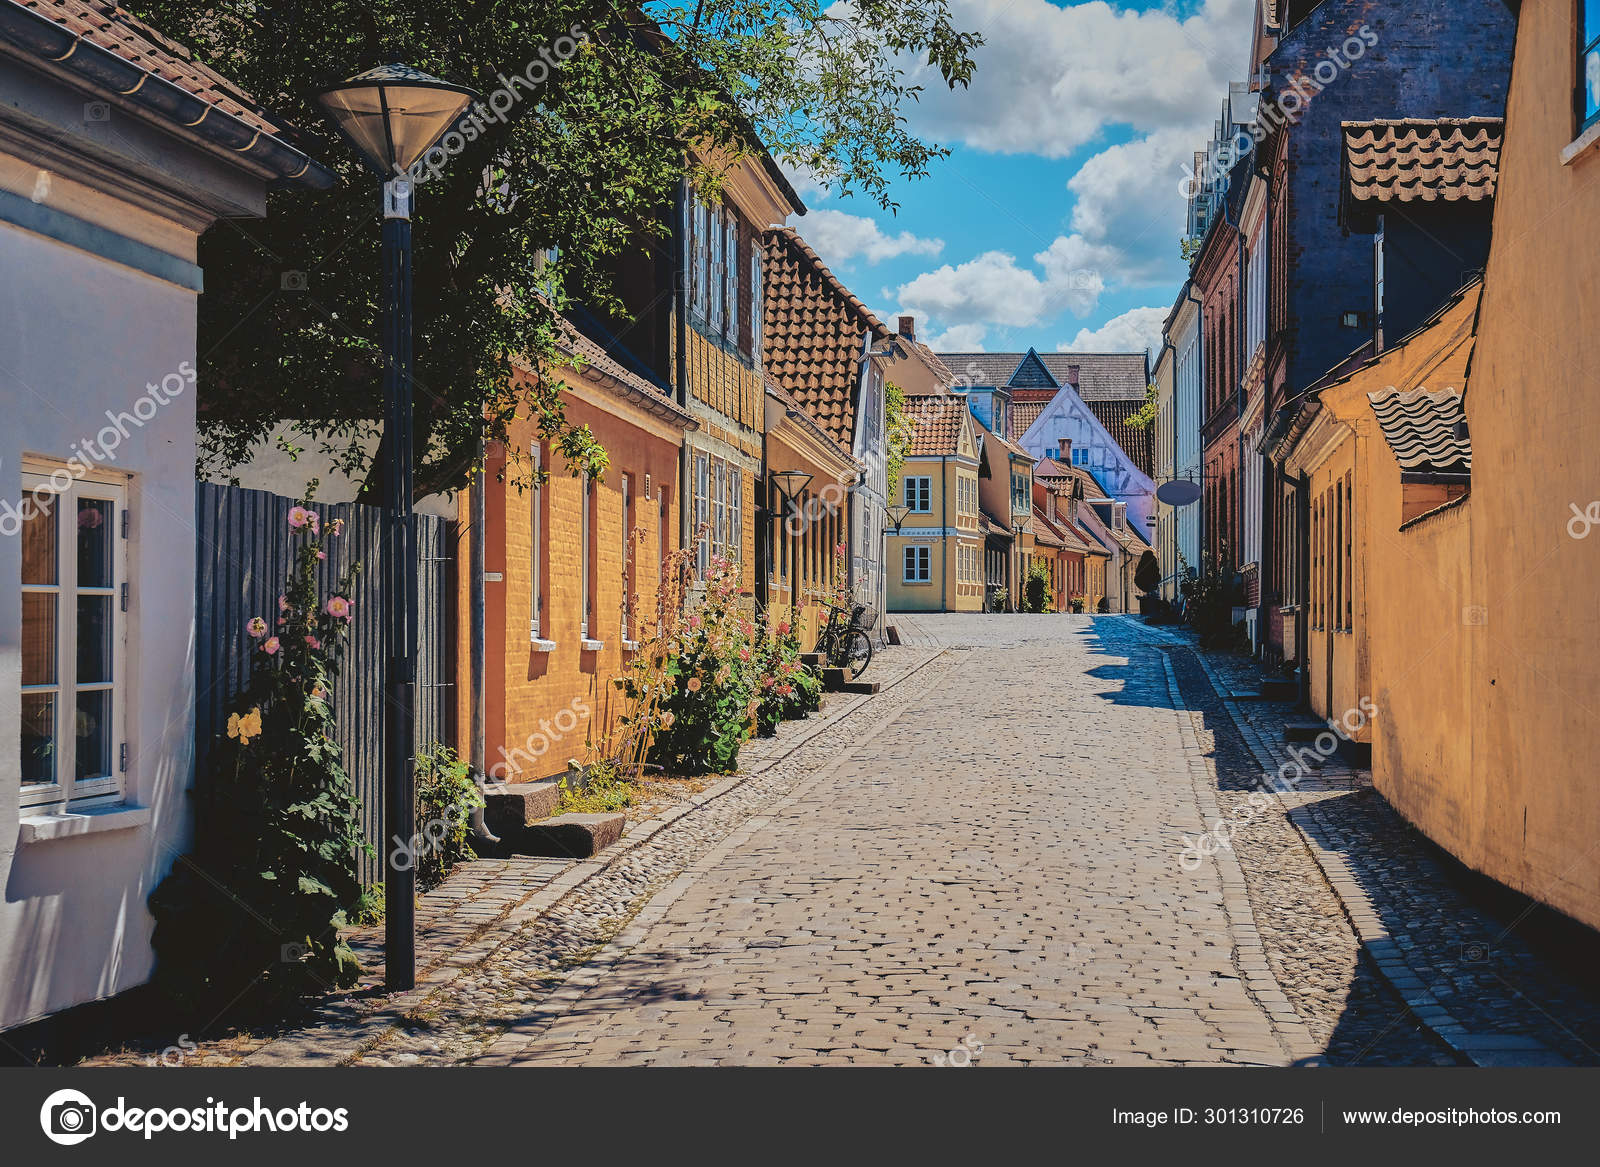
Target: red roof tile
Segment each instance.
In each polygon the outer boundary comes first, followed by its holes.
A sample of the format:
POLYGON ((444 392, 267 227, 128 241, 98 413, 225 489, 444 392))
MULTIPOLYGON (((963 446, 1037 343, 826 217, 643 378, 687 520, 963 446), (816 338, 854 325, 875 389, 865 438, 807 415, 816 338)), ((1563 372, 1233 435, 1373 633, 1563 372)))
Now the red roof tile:
POLYGON ((772 227, 765 235, 763 357, 767 374, 802 403, 815 420, 845 448, 853 448, 862 338, 869 331, 875 340, 887 337, 890 331, 834 275, 792 227, 772 227))

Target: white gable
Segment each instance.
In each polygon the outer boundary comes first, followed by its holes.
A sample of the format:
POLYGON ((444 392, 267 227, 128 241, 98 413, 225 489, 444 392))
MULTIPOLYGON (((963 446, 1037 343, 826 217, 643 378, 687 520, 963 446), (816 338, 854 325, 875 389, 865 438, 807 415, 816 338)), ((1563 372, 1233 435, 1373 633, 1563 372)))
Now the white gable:
POLYGON ((1129 519, 1140 536, 1148 540, 1154 531, 1150 521, 1155 512, 1154 483, 1132 460, 1070 386, 1063 386, 1021 437, 1019 444, 1034 457, 1055 457, 1062 439, 1071 440, 1075 463, 1089 469, 1110 497, 1126 504, 1129 519))

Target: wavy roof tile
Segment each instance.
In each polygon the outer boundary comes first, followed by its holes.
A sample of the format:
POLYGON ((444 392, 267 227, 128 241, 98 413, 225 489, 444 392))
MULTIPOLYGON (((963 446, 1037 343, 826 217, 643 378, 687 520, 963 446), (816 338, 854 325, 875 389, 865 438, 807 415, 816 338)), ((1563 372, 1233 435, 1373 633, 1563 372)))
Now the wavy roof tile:
POLYGON ((1470 438, 1466 431, 1462 394, 1457 390, 1434 391, 1413 389, 1408 391, 1389 390, 1382 393, 1369 393, 1368 397, 1385 437, 1402 471, 1431 473, 1470 474, 1472 456, 1470 438))
POLYGON ((1344 198, 1348 207, 1358 208, 1392 202, 1471 202, 1492 200, 1496 194, 1498 165, 1504 130, 1502 118, 1391 119, 1343 123, 1344 198))

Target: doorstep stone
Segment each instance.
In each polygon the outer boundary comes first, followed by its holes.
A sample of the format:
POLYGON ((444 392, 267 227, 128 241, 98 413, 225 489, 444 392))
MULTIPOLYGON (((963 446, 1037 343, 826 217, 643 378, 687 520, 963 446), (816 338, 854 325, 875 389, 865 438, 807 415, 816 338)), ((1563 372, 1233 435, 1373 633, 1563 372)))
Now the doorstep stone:
POLYGON ((553 814, 560 800, 559 782, 554 780, 504 785, 485 795, 485 821, 491 831, 502 838, 519 834, 523 828, 553 814))
POLYGON ((518 850, 526 854, 572 858, 587 858, 620 839, 625 825, 625 815, 621 813, 599 814, 570 813, 549 818, 525 827, 516 840, 518 850))

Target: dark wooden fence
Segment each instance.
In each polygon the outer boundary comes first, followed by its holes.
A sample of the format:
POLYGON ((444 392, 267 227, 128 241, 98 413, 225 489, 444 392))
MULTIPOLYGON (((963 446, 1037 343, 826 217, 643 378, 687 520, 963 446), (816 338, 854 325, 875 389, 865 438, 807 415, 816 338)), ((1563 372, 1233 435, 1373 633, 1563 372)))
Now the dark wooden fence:
MULTIPOLYGON (((295 500, 262 491, 199 483, 197 493, 196 781, 204 781, 210 747, 225 728, 229 701, 245 681, 250 643, 244 627, 252 615, 274 620, 292 558, 287 515, 295 500)), ((362 859, 362 876, 368 883, 382 879, 384 623, 387 617, 381 598, 384 553, 383 514, 378 508, 355 504, 317 505, 325 520, 345 519, 344 534, 325 543, 329 559, 320 567, 324 595, 354 559, 363 565, 354 590, 354 618, 334 699, 345 764, 358 792, 365 834, 379 857, 362 859)), ((454 562, 457 549, 458 524, 433 516, 418 515, 420 613, 416 740, 419 750, 454 740, 455 678, 454 562)))

